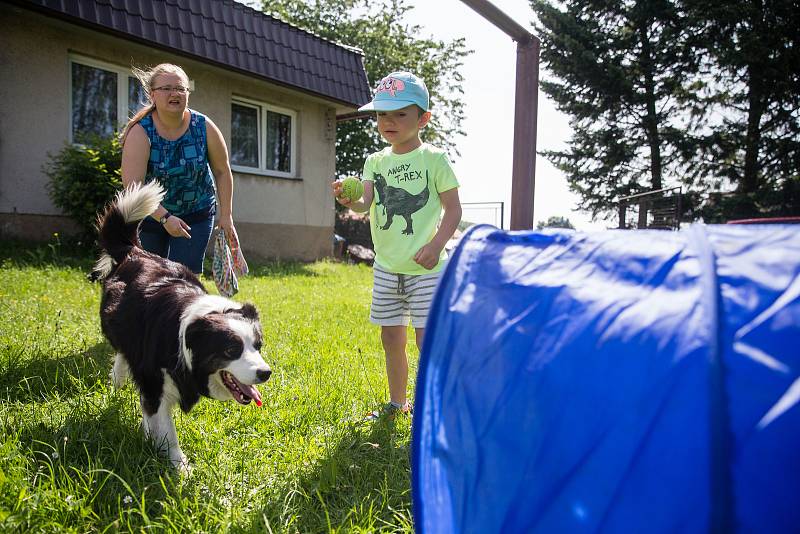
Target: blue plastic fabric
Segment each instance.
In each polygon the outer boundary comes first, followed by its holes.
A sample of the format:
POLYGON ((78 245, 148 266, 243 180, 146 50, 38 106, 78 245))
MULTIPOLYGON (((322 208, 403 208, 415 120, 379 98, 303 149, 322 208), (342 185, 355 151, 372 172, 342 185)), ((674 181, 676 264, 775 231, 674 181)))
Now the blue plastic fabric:
POLYGON ((462 239, 442 277, 430 314, 418 373, 412 436, 412 487, 415 528, 422 533, 743 532, 792 532, 800 526, 800 226, 708 226, 696 225, 685 231, 611 231, 587 234, 559 231, 507 233, 488 226, 475 227, 462 239))

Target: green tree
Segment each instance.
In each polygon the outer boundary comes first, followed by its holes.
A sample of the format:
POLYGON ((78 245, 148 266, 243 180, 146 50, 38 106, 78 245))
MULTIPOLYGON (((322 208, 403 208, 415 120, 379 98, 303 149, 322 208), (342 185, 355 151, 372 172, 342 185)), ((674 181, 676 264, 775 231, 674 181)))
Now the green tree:
POLYGON ((568 218, 560 216, 551 216, 545 221, 539 221, 537 224, 537 229, 540 230, 544 228, 555 228, 574 229, 573 225, 568 218))
POLYGON ((733 194, 711 196, 717 201, 707 203, 703 211, 705 219, 722 220, 732 217, 749 217, 765 215, 800 215, 800 68, 800 8, 794 0, 683 0, 682 6, 691 25, 692 46, 703 54, 705 60, 697 82, 707 105, 698 109, 696 116, 702 125, 687 157, 693 164, 687 167, 689 177, 698 188, 712 191, 734 190, 733 194))
MULTIPOLYGON (((412 8, 399 0, 263 0, 264 12, 332 41, 360 48, 365 52, 365 68, 372 87, 385 75, 396 70, 409 70, 424 79, 430 93, 433 119, 422 133, 423 140, 444 149, 452 156, 456 154, 456 138, 464 133, 460 126, 464 117, 462 76, 459 72, 463 57, 469 53, 462 38, 447 42, 424 37, 422 28, 404 21, 405 14, 412 8)), ((337 123, 337 175, 361 174, 366 156, 386 146, 378 134, 373 121, 352 120, 337 123)))
POLYGON ((618 197, 674 185, 668 177, 679 175, 687 136, 680 120, 693 96, 686 86, 689 74, 697 70, 696 57, 686 45, 689 36, 673 2, 666 0, 646 0, 611 2, 603 0, 568 0, 556 6, 549 0, 531 0, 531 5, 538 19, 534 26, 542 44, 541 61, 553 78, 541 81, 541 87, 556 103, 559 109, 569 115, 573 133, 566 150, 542 152, 544 156, 566 174, 571 189, 581 197, 580 208, 591 211, 593 217, 612 215, 618 197))

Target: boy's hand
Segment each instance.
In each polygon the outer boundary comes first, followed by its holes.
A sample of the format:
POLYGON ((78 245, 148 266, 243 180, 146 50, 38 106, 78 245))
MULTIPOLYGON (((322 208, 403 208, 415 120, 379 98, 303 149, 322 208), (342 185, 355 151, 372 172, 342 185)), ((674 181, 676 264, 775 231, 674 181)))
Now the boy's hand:
POLYGON ((338 180, 331 183, 335 200, 344 206, 350 208, 354 201, 346 197, 341 196, 342 194, 342 181, 338 180))
POLYGON ((426 269, 430 270, 436 266, 439 260, 442 248, 435 245, 431 242, 423 246, 414 256, 414 261, 426 269))

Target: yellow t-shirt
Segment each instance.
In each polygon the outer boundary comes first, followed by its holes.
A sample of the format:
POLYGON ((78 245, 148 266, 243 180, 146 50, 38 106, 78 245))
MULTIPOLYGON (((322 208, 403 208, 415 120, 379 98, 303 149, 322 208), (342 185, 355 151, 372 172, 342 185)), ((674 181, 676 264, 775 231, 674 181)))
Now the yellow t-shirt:
POLYGON ((365 162, 363 180, 373 181, 375 194, 370 209, 370 227, 376 255, 375 262, 389 272, 418 275, 439 272, 446 255, 443 249, 438 265, 428 271, 413 260, 417 251, 430 241, 436 233, 442 210, 439 194, 459 186, 458 182, 445 152, 427 144, 423 144, 409 153, 398 155, 393 153, 391 147, 370 155, 365 162))

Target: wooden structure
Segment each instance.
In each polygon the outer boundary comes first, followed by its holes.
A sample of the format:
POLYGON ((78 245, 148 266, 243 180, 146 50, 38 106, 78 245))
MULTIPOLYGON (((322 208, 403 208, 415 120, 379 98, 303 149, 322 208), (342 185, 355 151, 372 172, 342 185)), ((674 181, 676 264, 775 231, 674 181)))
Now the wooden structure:
POLYGON ((682 211, 682 187, 673 187, 650 191, 619 198, 619 229, 626 229, 636 228, 641 229, 647 228, 652 229, 679 230, 680 226, 680 218, 682 211), (635 223, 628 224, 627 212, 630 207, 639 212, 635 223))

